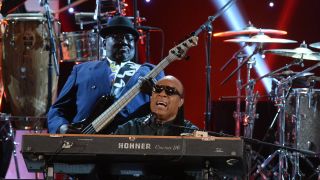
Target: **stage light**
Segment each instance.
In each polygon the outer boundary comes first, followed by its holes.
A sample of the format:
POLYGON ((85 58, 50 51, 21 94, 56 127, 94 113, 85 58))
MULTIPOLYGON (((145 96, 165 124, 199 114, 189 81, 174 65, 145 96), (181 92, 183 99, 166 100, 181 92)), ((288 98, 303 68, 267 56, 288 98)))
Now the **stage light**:
POLYGON ((75 8, 71 7, 71 0, 68 0, 67 3, 68 7, 68 11, 71 15, 72 14, 74 13, 74 9, 75 8))
POLYGON ((148 3, 152 0, 145 0, 146 3, 148 3))
POLYGON ((74 12, 74 8, 68 8, 68 12, 71 14, 75 13, 74 12))
MULTIPOLYGON (((249 21, 244 19, 236 3, 234 3, 227 11, 226 10, 222 16, 222 17, 226 22, 230 30, 238 30, 242 29, 246 27, 249 21)), ((258 54, 251 58, 255 58, 256 62, 254 68, 255 66, 255 69, 259 75, 260 76, 262 76, 270 72, 269 68, 268 68, 260 54, 258 54)), ((215 5, 218 9, 222 8, 225 4, 229 2, 229 0, 211 0, 215 5)), ((267 91, 270 92, 271 90, 271 80, 267 78, 263 78, 262 81, 267 91)), ((246 47, 245 50, 247 54, 252 54, 254 50, 252 47, 246 47)))
POLYGON ((269 2, 269 7, 274 7, 274 2, 272 1, 269 2))

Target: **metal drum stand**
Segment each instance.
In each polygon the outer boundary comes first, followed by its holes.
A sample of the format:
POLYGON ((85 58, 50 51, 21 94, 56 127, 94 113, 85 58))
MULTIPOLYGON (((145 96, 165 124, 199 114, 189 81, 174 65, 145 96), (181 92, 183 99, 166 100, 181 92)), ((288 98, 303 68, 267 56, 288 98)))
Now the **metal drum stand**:
POLYGON ((246 92, 246 96, 245 103, 246 101, 245 108, 245 116, 243 121, 244 131, 244 137, 248 138, 252 138, 254 125, 255 119, 258 118, 258 114, 256 114, 256 105, 258 96, 258 92, 254 92, 255 81, 251 79, 251 70, 254 65, 255 65, 255 61, 253 57, 252 59, 249 60, 247 64, 247 79, 248 85, 245 90, 246 92))
MULTIPOLYGON (((276 106, 278 107, 279 113, 278 120, 279 140, 279 145, 281 146, 285 146, 285 137, 286 139, 285 133, 286 121, 285 117, 286 97, 286 90, 289 89, 290 89, 288 83, 283 83, 281 80, 276 93, 276 106)), ((278 169, 278 173, 277 175, 279 180, 283 178, 285 172, 287 174, 288 159, 287 158, 288 153, 287 151, 283 149, 280 149, 275 153, 279 154, 278 169)))

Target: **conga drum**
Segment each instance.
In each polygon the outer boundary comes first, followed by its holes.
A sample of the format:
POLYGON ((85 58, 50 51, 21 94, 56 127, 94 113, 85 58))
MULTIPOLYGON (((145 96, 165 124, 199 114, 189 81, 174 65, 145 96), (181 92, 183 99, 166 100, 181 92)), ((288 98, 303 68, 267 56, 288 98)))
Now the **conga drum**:
POLYGON ((50 78, 48 69, 50 54, 49 52, 50 40, 48 28, 45 16, 39 13, 28 13, 26 14, 9 14, 6 18, 7 23, 3 37, 3 54, 4 52, 2 63, 4 90, 6 94, 6 100, 10 103, 11 113, 14 116, 40 116, 44 115, 56 96, 58 78, 53 68, 50 78), (48 84, 50 81, 52 85, 52 88, 48 89, 48 84), (52 98, 48 98, 48 95, 52 95, 52 98))

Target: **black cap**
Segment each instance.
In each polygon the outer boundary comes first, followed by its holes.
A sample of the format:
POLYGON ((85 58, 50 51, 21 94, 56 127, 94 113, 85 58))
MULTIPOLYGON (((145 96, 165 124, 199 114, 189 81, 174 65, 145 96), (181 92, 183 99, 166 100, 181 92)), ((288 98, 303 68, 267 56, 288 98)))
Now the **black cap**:
POLYGON ((135 40, 137 40, 139 36, 139 34, 137 30, 134 27, 130 19, 126 17, 122 16, 115 16, 109 20, 106 27, 102 28, 100 31, 100 35, 103 37, 108 36, 106 35, 112 34, 116 32, 122 32, 129 33, 135 36, 135 40))

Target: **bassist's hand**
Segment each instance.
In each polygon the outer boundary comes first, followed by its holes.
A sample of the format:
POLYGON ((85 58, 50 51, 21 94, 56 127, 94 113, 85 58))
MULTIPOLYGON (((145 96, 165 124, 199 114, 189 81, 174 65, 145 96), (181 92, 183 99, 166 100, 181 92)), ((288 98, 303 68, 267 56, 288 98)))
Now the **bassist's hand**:
POLYGON ((65 125, 60 126, 59 133, 62 134, 81 134, 81 131, 80 130, 76 128, 71 125, 63 124, 65 125))
POLYGON ((155 80, 151 78, 147 79, 143 77, 140 78, 142 82, 140 89, 141 92, 145 94, 149 94, 147 95, 151 96, 153 87, 155 83, 154 81, 155 80))

